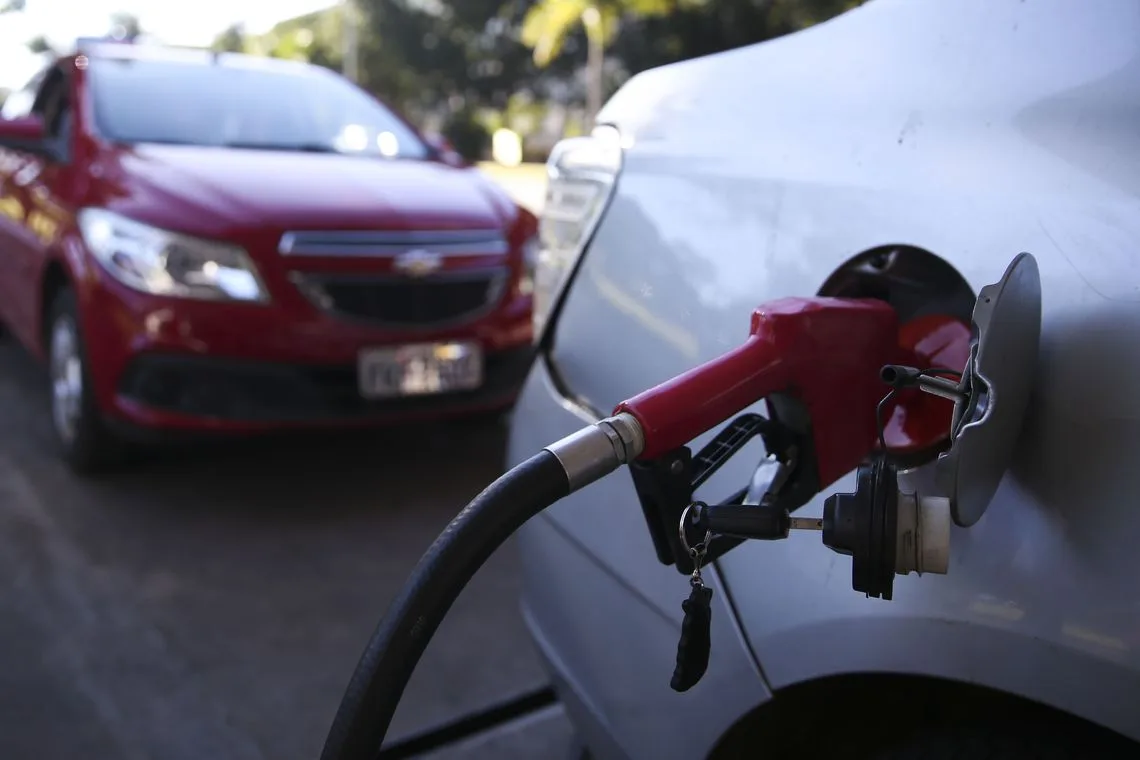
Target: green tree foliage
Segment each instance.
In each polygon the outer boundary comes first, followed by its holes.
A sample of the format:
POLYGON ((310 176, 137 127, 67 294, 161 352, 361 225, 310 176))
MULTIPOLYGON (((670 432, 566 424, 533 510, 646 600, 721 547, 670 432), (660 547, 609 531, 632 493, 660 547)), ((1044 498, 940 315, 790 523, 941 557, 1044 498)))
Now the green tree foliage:
POLYGON ((111 36, 117 39, 128 41, 134 41, 144 33, 139 18, 131 14, 120 12, 111 15, 111 36))
POLYGON ((460 109, 451 115, 444 124, 441 131, 443 135, 457 152, 469 161, 478 161, 486 158, 491 145, 491 135, 489 131, 480 121, 471 107, 467 106, 460 109))
POLYGON ((684 9, 699 8, 706 4, 706 0, 540 0, 528 10, 521 32, 523 43, 533 49, 535 61, 539 66, 546 66, 561 52, 567 38, 577 25, 581 24, 588 38, 604 46, 610 44, 616 36, 623 18, 670 16, 684 9))
POLYGON ((450 7, 425 6, 415 0, 360 0, 360 83, 365 87, 416 112, 424 111, 460 92, 462 80, 466 79, 469 62, 463 52, 462 36, 464 30, 449 25, 450 7))
POLYGON ((533 50, 535 64, 545 68, 561 53, 570 34, 579 26, 584 31, 587 42, 586 81, 587 128, 591 123, 601 105, 605 94, 604 69, 604 51, 615 39, 625 18, 673 17, 681 11, 702 8, 709 0, 539 0, 527 13, 521 31, 522 41, 533 50))
POLYGON ((57 53, 44 35, 39 35, 28 41, 27 46, 28 50, 35 54, 53 54, 57 53))
MULTIPOLYGON (((418 122, 429 115, 445 119, 447 130, 457 137, 469 136, 473 148, 484 128, 466 122, 478 119, 481 108, 503 112, 521 96, 529 102, 557 99, 595 109, 623 78, 649 67, 750 44, 804 28, 860 4, 860 0, 357 0, 359 83, 418 122), (579 91, 577 74, 586 67, 587 92, 579 91), (602 66, 603 49, 608 63, 602 66)), ((339 3, 327 10, 282 22, 267 34, 250 38, 234 27, 221 33, 213 48, 299 59, 340 70, 343 46, 343 5, 339 3)))
POLYGON ((710 4, 681 7, 669 15, 643 16, 628 19, 614 45, 614 51, 630 71, 634 72, 694 57, 722 51, 781 36, 826 20, 861 4, 864 0, 716 0, 710 4))
POLYGON ((16 12, 24 10, 25 6, 25 0, 9 0, 6 2, 0 2, 0 14, 11 12, 16 12))
MULTIPOLYGON (((257 36, 244 36, 244 47, 239 51, 279 58, 304 61, 339 70, 341 63, 342 8, 338 6, 329 10, 308 14, 279 23, 265 34, 257 36)), ((217 46, 227 44, 223 38, 229 36, 231 44, 242 30, 231 28, 215 41, 215 49, 229 49, 217 46)))
POLYGON ((457 48, 455 55, 461 61, 460 76, 449 81, 448 88, 462 97, 466 103, 491 106, 497 109, 505 108, 513 95, 530 84, 537 73, 528 49, 519 39, 519 31, 526 13, 528 2, 495 0, 446 0, 440 22, 445 26, 447 39, 457 48))
POLYGON ((229 27, 216 38, 211 46, 211 49, 218 52, 224 52, 243 53, 247 51, 247 37, 243 24, 234 24, 229 27))

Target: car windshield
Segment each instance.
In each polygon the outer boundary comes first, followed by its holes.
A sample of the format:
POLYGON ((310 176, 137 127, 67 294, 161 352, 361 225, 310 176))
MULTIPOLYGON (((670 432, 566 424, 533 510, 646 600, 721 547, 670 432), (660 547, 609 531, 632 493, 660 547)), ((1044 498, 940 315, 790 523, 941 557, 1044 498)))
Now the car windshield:
POLYGON ((291 71, 266 67, 172 61, 103 59, 90 62, 89 73, 96 127, 106 139, 124 143, 159 143, 290 151, 334 152, 386 158, 424 159, 430 150, 413 130, 380 103, 344 79, 331 73, 309 70, 291 71))

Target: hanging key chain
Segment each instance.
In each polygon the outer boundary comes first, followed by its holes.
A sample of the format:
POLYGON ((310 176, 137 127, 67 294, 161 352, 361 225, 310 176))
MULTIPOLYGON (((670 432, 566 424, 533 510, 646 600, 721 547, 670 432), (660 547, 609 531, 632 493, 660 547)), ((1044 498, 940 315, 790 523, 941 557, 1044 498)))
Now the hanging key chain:
POLYGON ((684 613, 680 638, 678 645, 675 669, 670 684, 671 688, 678 692, 685 692, 697 684, 706 672, 709 661, 711 645, 711 603, 713 591, 704 584, 701 574, 701 567, 708 545, 712 538, 711 533, 706 533, 702 541, 694 546, 689 547, 687 536, 687 525, 690 512, 694 505, 689 505, 682 514, 680 524, 680 540, 692 559, 694 569, 690 578, 691 593, 681 605, 684 613))

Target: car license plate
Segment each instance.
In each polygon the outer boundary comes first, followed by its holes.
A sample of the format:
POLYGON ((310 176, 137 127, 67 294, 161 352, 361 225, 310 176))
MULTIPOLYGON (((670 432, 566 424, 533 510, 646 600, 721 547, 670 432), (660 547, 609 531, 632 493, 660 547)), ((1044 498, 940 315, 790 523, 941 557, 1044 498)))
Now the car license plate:
POLYGON ((368 349, 359 355, 359 387, 362 397, 372 399, 429 395, 475 389, 483 383, 483 358, 481 347, 476 343, 455 342, 418 344, 368 349))

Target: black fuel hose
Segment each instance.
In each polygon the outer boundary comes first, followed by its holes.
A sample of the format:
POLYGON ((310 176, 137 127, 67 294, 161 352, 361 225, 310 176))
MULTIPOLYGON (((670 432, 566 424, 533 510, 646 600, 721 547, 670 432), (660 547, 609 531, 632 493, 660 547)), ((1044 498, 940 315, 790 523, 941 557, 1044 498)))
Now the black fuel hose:
POLYGON ((426 552, 374 632, 349 683, 325 743, 320 760, 375 760, 408 682, 433 635, 468 582, 497 549, 527 521, 571 492, 571 476, 557 454, 545 449, 507 472, 479 494, 455 517, 426 552))
POLYGON ((453 604, 473 576, 502 544, 531 518, 564 497, 638 457, 645 448, 645 436, 636 418, 624 411, 594 423, 558 441, 507 472, 474 498, 451 522, 429 548, 375 630, 351 678, 322 750, 321 760, 376 760, 404 691, 424 651, 453 604))

